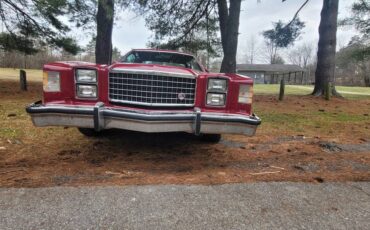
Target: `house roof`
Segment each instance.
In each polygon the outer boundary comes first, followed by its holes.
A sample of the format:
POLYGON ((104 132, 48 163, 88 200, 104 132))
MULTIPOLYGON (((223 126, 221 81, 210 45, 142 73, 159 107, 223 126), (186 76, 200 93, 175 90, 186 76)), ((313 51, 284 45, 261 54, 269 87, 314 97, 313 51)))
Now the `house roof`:
POLYGON ((300 72, 305 71, 304 69, 297 65, 275 64, 237 64, 237 72, 266 72, 283 73, 296 72, 300 72))

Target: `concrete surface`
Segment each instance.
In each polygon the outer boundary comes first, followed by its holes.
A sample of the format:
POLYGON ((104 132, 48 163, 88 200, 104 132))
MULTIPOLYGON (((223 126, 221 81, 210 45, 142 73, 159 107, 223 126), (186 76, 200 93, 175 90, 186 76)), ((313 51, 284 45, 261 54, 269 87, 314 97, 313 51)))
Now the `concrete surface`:
POLYGON ((344 184, 334 183, 315 184, 297 183, 257 183, 253 184, 239 184, 208 186, 165 185, 145 186, 113 187, 63 187, 24 189, 0 188, 0 229, 370 229, 370 183, 348 183, 344 184))

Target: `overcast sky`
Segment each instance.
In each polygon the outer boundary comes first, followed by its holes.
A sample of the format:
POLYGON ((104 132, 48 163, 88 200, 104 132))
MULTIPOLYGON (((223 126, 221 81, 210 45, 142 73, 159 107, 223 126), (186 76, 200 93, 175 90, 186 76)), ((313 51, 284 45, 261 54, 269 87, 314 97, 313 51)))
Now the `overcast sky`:
MULTIPOLYGON (((263 42, 262 31, 272 28, 272 22, 280 20, 288 22, 304 1, 305 0, 288 0, 284 3, 280 0, 261 0, 259 4, 257 0, 246 0, 242 2, 242 7, 240 23, 240 31, 238 52, 240 56, 247 45, 247 42, 250 36, 255 36, 257 41, 262 46, 263 42)), ((113 33, 113 45, 117 47, 124 53, 133 48, 141 48, 145 47, 152 33, 146 28, 144 19, 129 12, 125 12, 120 15, 120 19, 116 21, 113 33)), ((320 18, 320 13, 323 0, 310 0, 306 7, 300 12, 300 19, 306 23, 303 33, 297 44, 304 43, 311 43, 317 46, 318 33, 318 29, 320 18)), ((351 37, 356 33, 348 28, 338 28, 338 47, 346 45, 351 37)), ((349 15, 350 7, 354 0, 340 0, 339 19, 349 15)))

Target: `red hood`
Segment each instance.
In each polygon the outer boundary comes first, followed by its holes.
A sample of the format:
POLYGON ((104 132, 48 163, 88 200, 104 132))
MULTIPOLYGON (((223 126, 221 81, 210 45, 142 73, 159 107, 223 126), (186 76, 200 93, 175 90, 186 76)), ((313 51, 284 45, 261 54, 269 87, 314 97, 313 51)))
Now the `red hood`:
POLYGON ((58 62, 53 62, 45 64, 44 67, 44 68, 48 69, 61 68, 72 68, 76 67, 91 68, 104 68, 108 65, 101 65, 89 62, 75 61, 56 61, 58 62))
POLYGON ((171 66, 167 66, 148 64, 128 63, 116 63, 118 64, 114 64, 109 67, 110 70, 124 70, 126 69, 131 71, 134 70, 146 72, 157 72, 170 73, 182 75, 191 75, 196 76, 201 72, 199 72, 189 69, 181 67, 171 66))

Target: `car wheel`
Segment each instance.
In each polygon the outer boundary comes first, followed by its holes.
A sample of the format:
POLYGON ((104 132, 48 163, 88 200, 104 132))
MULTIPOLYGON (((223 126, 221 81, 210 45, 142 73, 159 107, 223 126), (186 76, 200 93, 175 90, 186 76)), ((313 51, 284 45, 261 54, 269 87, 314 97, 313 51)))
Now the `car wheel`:
POLYGON ((102 132, 95 131, 94 129, 90 128, 78 128, 79 132, 88 137, 96 137, 102 134, 100 133, 102 132))
POLYGON ((202 134, 200 137, 201 140, 205 142, 212 143, 218 143, 221 139, 221 134, 202 134))

